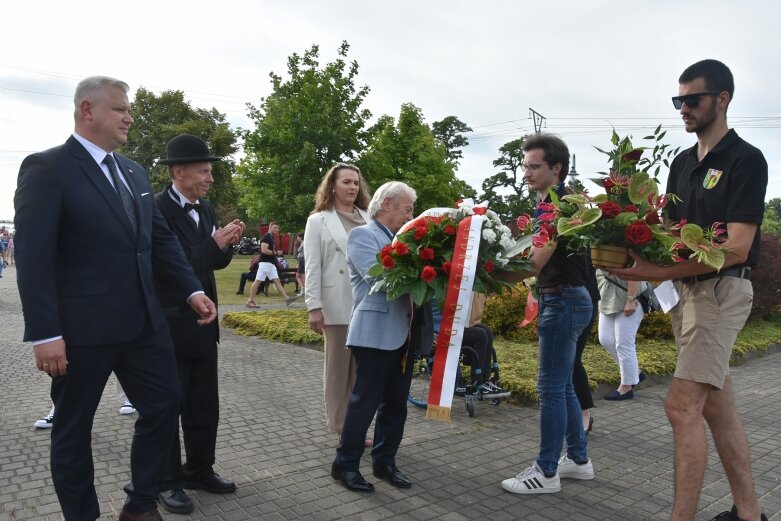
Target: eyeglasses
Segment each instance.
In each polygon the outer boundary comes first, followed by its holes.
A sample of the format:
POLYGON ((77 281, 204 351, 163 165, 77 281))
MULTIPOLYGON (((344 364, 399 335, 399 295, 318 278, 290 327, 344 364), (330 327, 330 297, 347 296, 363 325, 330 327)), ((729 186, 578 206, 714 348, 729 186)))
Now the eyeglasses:
POLYGON ((521 169, 524 173, 528 170, 535 172, 539 170, 543 165, 544 164, 539 164, 531 163, 533 164, 522 163, 521 165, 521 169))
POLYGON ((679 111, 684 103, 688 106, 687 107, 692 109, 698 107, 700 102, 700 98, 704 96, 716 96, 720 94, 720 92, 703 92, 701 93, 697 93, 689 94, 681 96, 672 97, 672 101, 675 109, 679 111))

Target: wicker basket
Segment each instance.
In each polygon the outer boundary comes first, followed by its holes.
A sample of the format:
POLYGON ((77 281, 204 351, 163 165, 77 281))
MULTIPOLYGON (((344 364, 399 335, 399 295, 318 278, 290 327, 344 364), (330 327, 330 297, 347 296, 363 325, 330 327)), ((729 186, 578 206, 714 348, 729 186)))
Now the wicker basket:
POLYGON ((591 247, 591 258, 593 267, 616 268, 623 268, 628 266, 631 262, 631 258, 626 247, 599 244, 591 247))

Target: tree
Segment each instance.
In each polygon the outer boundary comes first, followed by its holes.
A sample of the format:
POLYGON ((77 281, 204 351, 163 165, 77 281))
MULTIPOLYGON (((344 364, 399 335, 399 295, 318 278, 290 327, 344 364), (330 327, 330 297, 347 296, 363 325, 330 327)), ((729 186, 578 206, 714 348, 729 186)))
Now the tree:
POLYGON ((482 184, 483 193, 481 199, 489 202, 489 207, 502 217, 506 219, 514 218, 524 213, 532 214, 535 206, 535 194, 530 193, 521 168, 524 156, 522 148, 525 138, 518 138, 502 145, 499 150, 501 155, 493 163, 494 167, 499 167, 501 171, 485 179, 482 184))
POLYGON ((431 128, 436 139, 445 147, 447 160, 457 169, 459 161, 462 157, 462 148, 468 146, 468 138, 462 134, 473 130, 470 127, 460 120, 455 116, 448 116, 442 120, 434 122, 431 128))
POLYGON ((781 233, 781 220, 775 210, 766 202, 766 207, 761 228, 762 233, 774 233, 776 234, 781 233))
POLYGON ((445 146, 436 139, 431 129, 424 121, 421 109, 410 103, 402 104, 397 124, 392 116, 384 115, 368 131, 369 140, 367 147, 358 162, 364 176, 373 190, 388 181, 403 181, 417 191, 416 207, 421 210, 433 207, 450 207, 467 193, 468 185, 454 176, 454 166, 447 158, 445 146))
POLYGON ((776 197, 769 200, 766 204, 766 209, 770 209, 774 213, 777 220, 781 220, 781 198, 776 197))
POLYGON ((194 135, 206 141, 213 156, 226 158, 213 164, 214 183, 210 189, 207 197, 214 205, 219 219, 222 223, 236 217, 237 190, 233 182, 235 163, 230 157, 238 151, 237 134, 231 130, 224 115, 213 108, 209 110, 193 107, 185 99, 182 91, 164 91, 158 96, 142 87, 137 91, 131 107, 134 122, 129 131, 127 144, 123 147, 123 152, 149 170, 154 190, 158 192, 171 182, 167 167, 163 165, 155 165, 156 160, 165 156, 167 142, 178 134, 186 133, 194 135))
POLYGON ((366 121, 371 117, 370 111, 360 108, 369 90, 367 86, 356 88, 357 62, 346 63, 349 44, 343 41, 338 51, 338 59, 321 67, 319 63, 319 47, 315 44, 301 56, 295 53, 288 58, 287 66, 288 80, 271 72, 272 93, 262 100, 258 107, 248 105, 250 118, 255 121, 255 129, 244 133, 246 156, 239 166, 239 180, 241 187, 241 202, 249 214, 265 219, 278 221, 287 229, 302 230, 314 203, 314 195, 323 175, 335 162, 353 160, 363 147, 366 121))

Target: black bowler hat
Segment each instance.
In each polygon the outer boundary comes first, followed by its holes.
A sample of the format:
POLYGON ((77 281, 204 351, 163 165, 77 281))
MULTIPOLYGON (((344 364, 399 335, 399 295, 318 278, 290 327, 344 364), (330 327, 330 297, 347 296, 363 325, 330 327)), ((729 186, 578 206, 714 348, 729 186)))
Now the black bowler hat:
POLYGON ((165 165, 184 164, 200 162, 210 162, 222 160, 222 157, 211 156, 208 146, 204 141, 195 136, 187 134, 180 134, 169 141, 167 145, 167 158, 160 159, 157 163, 165 165))

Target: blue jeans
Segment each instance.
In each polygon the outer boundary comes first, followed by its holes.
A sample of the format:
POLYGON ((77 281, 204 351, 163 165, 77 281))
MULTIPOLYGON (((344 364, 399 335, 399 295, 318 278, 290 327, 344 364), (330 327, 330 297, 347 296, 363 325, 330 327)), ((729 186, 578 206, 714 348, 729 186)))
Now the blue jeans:
POLYGON ((540 420, 541 442, 537 464, 546 475, 555 475, 563 441, 566 435, 568 457, 577 462, 587 462, 587 438, 582 425, 581 409, 572 382, 572 377, 577 339, 592 317, 592 301, 585 287, 564 288, 561 294, 540 294, 538 327, 539 343, 538 391, 540 405, 540 420))

